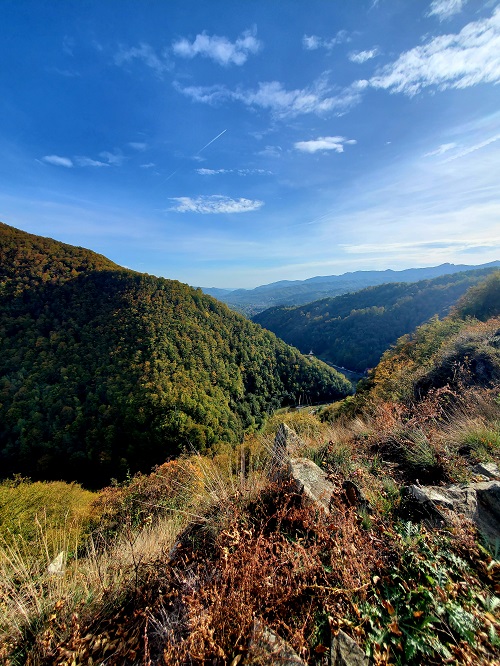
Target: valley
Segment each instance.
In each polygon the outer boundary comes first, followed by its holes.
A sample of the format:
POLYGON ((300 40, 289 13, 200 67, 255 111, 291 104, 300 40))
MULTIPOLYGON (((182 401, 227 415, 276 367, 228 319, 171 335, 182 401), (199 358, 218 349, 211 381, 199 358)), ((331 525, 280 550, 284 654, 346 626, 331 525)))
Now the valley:
POLYGON ((302 349, 320 348, 326 363, 292 347, 210 296, 180 283, 120 268, 101 255, 0 225, 1 430, 0 537, 0 658, 10 664, 131 664, 274 663, 291 654, 296 664, 342 664, 342 650, 353 651, 359 663, 458 663, 492 664, 499 656, 497 587, 500 564, 493 544, 500 535, 496 495, 500 481, 500 271, 488 267, 411 283, 387 284, 302 306, 270 309, 255 318, 295 340, 302 349), (364 374, 332 367, 331 358, 373 368, 364 374), (454 500, 460 491, 475 497, 480 515, 454 500), (304 490, 315 474, 322 490, 304 490))

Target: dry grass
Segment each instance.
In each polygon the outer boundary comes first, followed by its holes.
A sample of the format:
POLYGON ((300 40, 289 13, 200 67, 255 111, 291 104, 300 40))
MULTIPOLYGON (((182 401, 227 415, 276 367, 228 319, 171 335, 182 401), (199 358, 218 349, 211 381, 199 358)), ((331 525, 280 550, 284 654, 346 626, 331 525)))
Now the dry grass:
POLYGON ((325 645, 329 629, 341 626, 365 638, 370 634, 359 612, 360 603, 379 608, 377 596, 367 597, 373 579, 402 561, 397 538, 387 536, 399 498, 399 482, 419 478, 422 468, 440 466, 447 479, 466 478, 473 455, 463 458, 463 443, 474 438, 481 443, 471 449, 477 458, 483 455, 480 435, 489 432, 487 456, 498 461, 497 440, 500 408, 496 392, 471 390, 459 394, 444 390, 421 401, 417 408, 389 402, 377 403, 362 417, 342 418, 310 428, 308 415, 293 455, 308 455, 324 467, 340 494, 344 478, 355 480, 374 508, 373 516, 359 516, 339 501, 330 517, 319 516, 313 509, 299 506, 297 497, 270 484, 274 432, 248 436, 237 449, 222 449, 210 456, 189 455, 161 466, 150 476, 139 475, 123 486, 105 489, 93 507, 101 525, 84 550, 68 542, 69 524, 58 531, 40 521, 35 544, 18 539, 6 545, 0 555, 0 628, 1 656, 7 663, 56 664, 88 663, 88 659, 116 666, 143 660, 145 664, 225 664, 245 653, 255 616, 261 619, 307 660, 325 645), (63 574, 49 576, 46 566, 58 552, 70 553, 63 574), (60 536, 49 543, 46 533, 60 536))

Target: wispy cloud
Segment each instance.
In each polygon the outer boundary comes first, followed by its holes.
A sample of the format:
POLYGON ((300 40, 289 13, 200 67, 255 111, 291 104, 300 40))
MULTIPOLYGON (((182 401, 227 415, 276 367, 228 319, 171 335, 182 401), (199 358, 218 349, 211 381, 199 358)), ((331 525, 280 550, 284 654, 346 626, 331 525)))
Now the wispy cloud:
POLYGON ((74 70, 68 69, 62 69, 55 67, 50 67, 52 68, 47 68, 47 71, 57 74, 66 78, 76 78, 81 76, 80 73, 74 70))
POLYGON ((301 89, 287 90, 282 83, 276 81, 259 83, 257 89, 243 89, 231 90, 222 85, 208 86, 190 86, 183 88, 177 83, 175 87, 182 93, 197 102, 215 105, 229 100, 238 101, 248 106, 269 109, 278 118, 292 117, 307 113, 323 114, 329 112, 342 113, 359 101, 362 91, 369 84, 365 81, 356 81, 350 86, 341 90, 335 90, 328 82, 327 77, 323 75, 309 86, 301 89))
POLYGON ((452 88, 460 89, 484 83, 500 84, 500 8, 496 8, 492 17, 467 24, 458 34, 451 34, 435 37, 428 43, 405 52, 394 62, 383 68, 379 74, 370 79, 370 85, 375 88, 384 89, 394 93, 402 93, 412 96, 429 86, 435 86, 441 90, 452 88))
POLYGON ((449 157, 445 162, 449 162, 461 158, 485 147, 499 140, 500 140, 500 134, 496 135, 488 138, 461 151, 454 155, 449 157))
POLYGON ((429 16, 437 16, 441 22, 442 21, 450 18, 454 15, 461 12, 467 0, 433 0, 426 15, 429 16))
POLYGON ((211 196, 188 197, 174 197, 170 199, 176 204, 167 210, 183 213, 189 212, 205 214, 238 213, 249 212, 257 210, 264 205, 264 201, 243 198, 235 199, 221 195, 209 195, 211 196))
POLYGON ((362 64, 367 61, 379 55, 379 51, 377 47, 370 50, 358 51, 349 52, 348 56, 349 60, 353 62, 358 64, 362 64))
POLYGON ((281 146, 277 146, 267 145, 265 148, 257 153, 259 155, 264 157, 281 158, 283 150, 281 146))
POLYGON ((349 34, 346 30, 341 30, 332 38, 328 39, 322 38, 316 35, 303 35, 302 42, 303 48, 307 50, 317 50, 321 48, 331 51, 337 45, 351 41, 351 38, 349 34))
POLYGON ((136 60, 141 62, 154 71, 157 76, 162 77, 164 73, 171 70, 172 66, 168 59, 166 51, 163 51, 159 56, 152 46, 143 42, 136 47, 126 48, 121 45, 114 57, 114 61, 116 65, 121 66, 128 64, 136 60))
POLYGON ((375 254, 382 253, 387 254, 394 253, 398 254, 402 252, 407 253, 438 250, 452 250, 456 252, 469 252, 476 249, 493 248, 491 249, 500 248, 500 235, 478 239, 474 238, 463 238, 459 240, 450 238, 440 238, 439 240, 415 242, 376 243, 358 244, 347 244, 341 246, 347 254, 375 254))
POLYGON ((98 167, 121 166, 125 158, 119 153, 113 153, 106 151, 104 151, 99 154, 105 161, 93 159, 87 156, 79 156, 67 157, 55 155, 48 155, 43 157, 41 161, 57 166, 62 166, 67 168, 71 168, 75 166, 82 167, 98 167))
POLYGON ((148 148, 148 144, 144 142, 129 142, 128 145, 135 150, 140 151, 144 151, 148 148))
POLYGON ((338 153, 344 152, 344 145, 349 145, 356 144, 356 140, 346 138, 339 136, 329 136, 325 137, 320 137, 316 139, 307 141, 300 141, 295 143, 294 147, 298 150, 303 152, 312 153, 327 151, 334 151, 338 153))
POLYGON ((156 165, 156 164, 151 162, 149 163, 141 164, 139 168, 148 169, 155 167, 156 165))
POLYGON ((176 56, 191 59, 199 55, 208 58, 221 65, 226 66, 233 64, 241 66, 245 63, 249 55, 258 53, 262 45, 255 35, 255 31, 247 30, 232 43, 227 37, 215 35, 210 36, 205 32, 198 34, 192 42, 185 38, 181 38, 172 44, 172 50, 176 56))
POLYGON ((55 166, 62 166, 68 168, 73 168, 73 162, 70 158, 56 155, 48 155, 43 157, 42 156, 42 161, 55 166))
POLYGON ((66 35, 63 39, 62 46, 63 51, 66 55, 73 56, 74 54, 75 41, 73 38, 66 35))
POLYGON ((87 157, 83 156, 78 156, 74 158, 75 162, 78 166, 85 167, 109 167, 111 164, 104 162, 87 157))
POLYGON ((113 153, 108 151, 103 151, 99 153, 100 157, 107 161, 108 164, 115 166, 121 166, 125 159, 121 152, 117 152, 113 153))
POLYGON ((263 169, 223 169, 225 168, 216 169, 200 168, 195 170, 197 173, 204 176, 210 176, 222 174, 235 174, 240 176, 255 175, 270 175, 273 173, 271 171, 263 169))
POLYGON ((451 150, 457 146, 457 144, 455 143, 445 143, 447 144, 442 144, 436 149, 425 154, 424 153, 424 157, 439 156, 451 150))

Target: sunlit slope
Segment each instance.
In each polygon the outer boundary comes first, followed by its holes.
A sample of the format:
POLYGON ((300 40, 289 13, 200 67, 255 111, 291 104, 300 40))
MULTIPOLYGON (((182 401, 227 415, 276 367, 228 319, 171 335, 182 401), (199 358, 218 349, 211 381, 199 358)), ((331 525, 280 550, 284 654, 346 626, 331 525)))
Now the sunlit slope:
POLYGON ((123 477, 128 470, 147 469, 190 445, 202 450, 219 442, 239 442, 244 429, 260 424, 265 415, 280 406, 298 401, 328 401, 349 393, 350 385, 343 377, 321 363, 304 358, 300 353, 212 298, 181 283, 119 269, 99 255, 51 241, 35 240, 28 234, 2 227, 2 282, 5 286, 0 304, 0 468, 3 476, 16 472, 39 478, 62 478, 99 486, 113 476, 123 477))

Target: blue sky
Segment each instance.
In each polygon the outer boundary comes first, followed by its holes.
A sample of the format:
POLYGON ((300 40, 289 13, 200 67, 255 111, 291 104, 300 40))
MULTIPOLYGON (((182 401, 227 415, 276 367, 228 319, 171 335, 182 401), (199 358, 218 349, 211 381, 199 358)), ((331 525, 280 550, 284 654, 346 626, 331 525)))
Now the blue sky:
POLYGON ((212 0, 208 2, 184 0, 89 0, 69 1, 0 0, 0 220, 22 229, 95 250, 130 268, 203 286, 250 287, 282 279, 300 279, 355 270, 426 266, 447 262, 477 264, 500 258, 500 2, 475 0, 335 0, 212 0))

